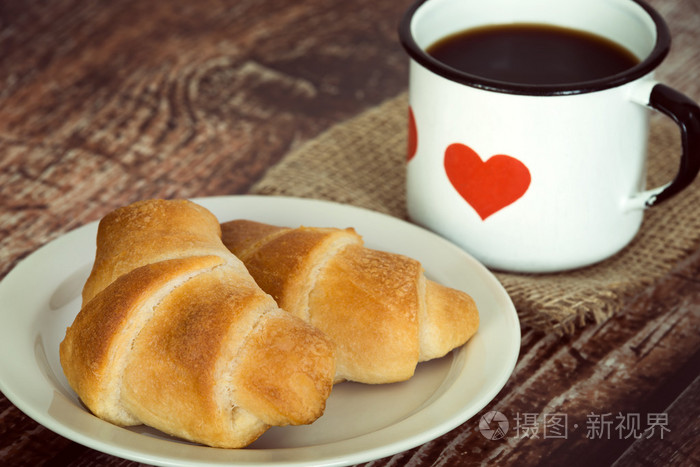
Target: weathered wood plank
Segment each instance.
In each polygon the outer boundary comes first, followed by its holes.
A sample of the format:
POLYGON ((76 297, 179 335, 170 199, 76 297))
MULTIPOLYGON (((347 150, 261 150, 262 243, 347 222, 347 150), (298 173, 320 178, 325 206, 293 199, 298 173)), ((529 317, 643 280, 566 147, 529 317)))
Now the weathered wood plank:
MULTIPOLYGON (((616 465, 629 465, 635 463, 640 463, 643 458, 645 465, 700 465, 700 429, 697 425, 697 421, 700 417, 700 376, 694 380, 664 412, 672 422, 669 426, 670 430, 661 436, 658 429, 653 436, 646 434, 633 442, 617 459, 616 465)), ((698 362, 696 358, 694 369, 698 369, 698 362)))
POLYGON ((0 14, 5 29, 0 37, 0 48, 10 51, 0 63, 0 80, 9 83, 0 94, 0 212, 2 229, 0 278, 20 258, 39 245, 68 230, 98 218, 115 207, 145 197, 186 197, 241 193, 292 148, 336 122, 399 92, 406 85, 406 60, 396 40, 395 23, 408 2, 376 2, 365 0, 350 4, 310 1, 294 4, 277 0, 225 2, 202 1, 194 5, 183 2, 57 2, 41 4, 8 5, 0 14))

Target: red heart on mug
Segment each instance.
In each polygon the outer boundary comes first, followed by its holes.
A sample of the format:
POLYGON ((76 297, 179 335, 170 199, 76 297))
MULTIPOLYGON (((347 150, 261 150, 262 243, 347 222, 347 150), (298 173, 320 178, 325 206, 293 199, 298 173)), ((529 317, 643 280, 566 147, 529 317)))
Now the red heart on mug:
POLYGON ((448 146, 445 151, 444 164, 447 176, 453 186, 466 202, 474 208, 482 220, 511 204, 524 195, 530 185, 531 177, 529 170, 521 161, 510 156, 501 154, 492 156, 484 162, 476 152, 466 145, 455 143, 448 146))
POLYGON ((416 153, 417 149, 417 129, 414 115, 411 107, 409 105, 408 112, 408 123, 407 146, 407 162, 411 161, 414 157, 416 153))

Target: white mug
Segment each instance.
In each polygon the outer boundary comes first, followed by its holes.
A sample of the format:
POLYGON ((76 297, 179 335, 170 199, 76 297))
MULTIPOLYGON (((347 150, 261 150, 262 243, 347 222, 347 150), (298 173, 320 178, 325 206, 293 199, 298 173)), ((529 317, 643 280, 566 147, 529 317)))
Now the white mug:
POLYGON ((614 255, 631 241, 641 225, 644 210, 678 193, 693 181, 700 167, 700 109, 687 97, 653 80, 653 73, 670 48, 670 34, 661 16, 640 0, 421 0, 410 8, 399 25, 400 41, 410 56, 409 95, 409 145, 407 161, 407 205, 410 218, 456 243, 492 269, 521 272, 553 272, 586 266, 614 255), (473 27, 511 23, 537 23, 555 25, 591 32, 622 45, 638 57, 640 63, 621 73, 592 81, 559 85, 532 85, 500 82, 461 72, 434 59, 425 49, 441 38, 473 27), (656 109, 672 117, 681 128, 683 148, 678 176, 666 185, 646 190, 645 175, 649 109, 656 109))

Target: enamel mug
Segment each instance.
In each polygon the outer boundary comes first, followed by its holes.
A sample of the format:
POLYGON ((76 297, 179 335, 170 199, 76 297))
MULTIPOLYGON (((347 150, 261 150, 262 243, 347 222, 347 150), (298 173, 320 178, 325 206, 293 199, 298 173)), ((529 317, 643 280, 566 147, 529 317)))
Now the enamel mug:
POLYGON ((660 15, 640 0, 422 0, 411 6, 399 25, 400 40, 410 58, 407 175, 407 208, 411 219, 456 243, 492 269, 520 272, 553 272, 586 266, 614 255, 630 242, 639 229, 645 209, 654 208, 692 183, 700 167, 700 108, 684 95, 654 80, 653 73, 670 49, 670 32, 660 15), (533 85, 495 81, 451 68, 426 53, 426 48, 445 36, 475 27, 511 23, 547 24, 591 32, 625 46, 640 62, 626 71, 593 81, 555 85, 533 85), (644 185, 650 109, 660 111, 672 118, 681 129, 682 149, 677 176, 663 186, 649 189, 644 185))

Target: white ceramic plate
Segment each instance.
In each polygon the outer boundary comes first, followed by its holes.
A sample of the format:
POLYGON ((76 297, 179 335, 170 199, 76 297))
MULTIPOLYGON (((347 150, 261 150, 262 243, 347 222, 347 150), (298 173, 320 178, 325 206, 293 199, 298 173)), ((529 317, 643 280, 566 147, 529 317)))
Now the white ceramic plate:
POLYGON ((59 363, 58 346, 80 308, 80 293, 94 259, 96 223, 83 226, 47 244, 19 263, 0 284, 0 390, 21 410, 42 425, 67 438, 100 451, 131 460, 157 465, 180 466, 226 465, 335 466, 359 463, 387 456, 418 446, 459 426, 487 405, 504 386, 516 363, 520 345, 520 327, 513 304, 502 286, 486 268, 459 248, 428 231, 392 217, 359 208, 321 201, 290 198, 251 196, 229 196, 194 200, 211 210, 222 221, 244 218, 282 225, 353 227, 363 236, 368 247, 405 254, 422 262, 429 278, 473 295, 481 314, 480 330, 466 345, 443 358, 420 364, 414 377, 407 382, 375 386, 342 382, 333 389, 325 414, 313 424, 300 427, 272 428, 248 448, 237 450, 216 449, 183 442, 146 427, 121 428, 98 419, 87 411, 66 382, 59 363))

